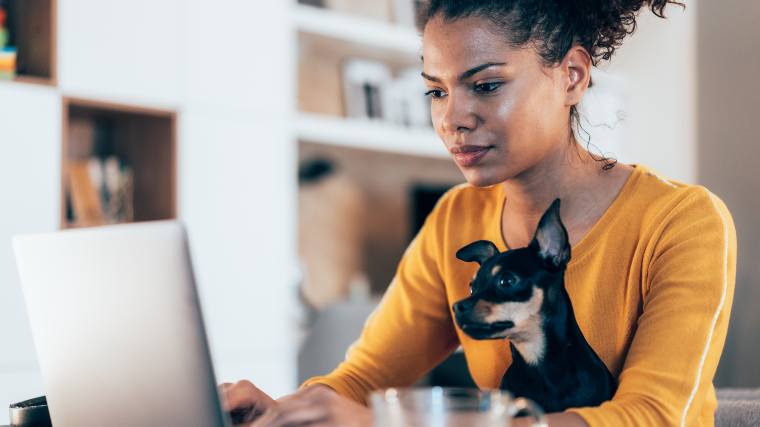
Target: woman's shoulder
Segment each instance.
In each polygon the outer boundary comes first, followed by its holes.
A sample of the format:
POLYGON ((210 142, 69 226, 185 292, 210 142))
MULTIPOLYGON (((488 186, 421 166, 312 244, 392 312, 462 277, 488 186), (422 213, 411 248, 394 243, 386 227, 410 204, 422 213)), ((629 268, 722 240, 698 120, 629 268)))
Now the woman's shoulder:
POLYGON ((719 197, 704 186, 695 184, 689 184, 668 178, 645 166, 637 165, 634 178, 636 181, 633 189, 629 194, 630 201, 629 214, 639 215, 654 228, 665 228, 680 225, 687 225, 697 222, 703 223, 707 219, 711 219, 720 224, 733 228, 733 222, 729 211, 725 204, 719 197))

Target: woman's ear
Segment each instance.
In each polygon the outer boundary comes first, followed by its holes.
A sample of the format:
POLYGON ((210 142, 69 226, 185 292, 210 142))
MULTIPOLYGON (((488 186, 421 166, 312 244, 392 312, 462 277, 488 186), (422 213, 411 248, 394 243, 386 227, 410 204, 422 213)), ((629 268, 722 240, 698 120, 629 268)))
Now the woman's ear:
POLYGON ((589 54, 585 48, 576 45, 571 48, 565 56, 561 64, 561 68, 566 78, 566 106, 578 105, 590 83, 592 62, 589 54))

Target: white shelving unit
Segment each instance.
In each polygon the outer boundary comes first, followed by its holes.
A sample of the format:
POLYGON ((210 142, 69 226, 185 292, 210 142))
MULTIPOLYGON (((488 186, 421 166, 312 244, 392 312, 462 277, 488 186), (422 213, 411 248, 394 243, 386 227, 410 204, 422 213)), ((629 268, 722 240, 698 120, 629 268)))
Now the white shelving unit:
MULTIPOLYGON (((341 58, 358 57, 383 61, 393 67, 419 66, 421 50, 421 38, 414 28, 381 21, 374 19, 354 16, 310 6, 297 4, 293 9, 293 20, 300 49, 311 48, 329 52, 332 56, 341 58)), ((431 128, 409 128, 380 121, 356 119, 297 112, 295 132, 297 139, 301 141, 417 156, 447 158, 447 152, 431 128)))
POLYGON ((293 14, 295 26, 299 32, 341 41, 349 42, 368 47, 390 51, 394 51, 399 54, 418 58, 420 54, 421 40, 415 29, 371 19, 353 16, 305 5, 296 5, 293 14))
POLYGON ((440 140, 432 129, 420 128, 408 128, 377 121, 352 119, 305 113, 299 113, 296 123, 296 134, 299 140, 324 144, 418 156, 422 156, 438 158, 447 158, 448 154, 440 140))

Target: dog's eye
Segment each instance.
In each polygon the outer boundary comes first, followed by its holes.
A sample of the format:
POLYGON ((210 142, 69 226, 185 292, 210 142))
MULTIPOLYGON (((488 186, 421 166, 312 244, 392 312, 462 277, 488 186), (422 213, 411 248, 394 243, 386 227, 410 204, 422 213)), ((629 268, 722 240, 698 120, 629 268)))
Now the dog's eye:
POLYGON ((516 282, 516 278, 512 275, 507 275, 509 276, 503 277, 501 278, 499 284, 500 287, 504 287, 504 288, 513 286, 516 282))

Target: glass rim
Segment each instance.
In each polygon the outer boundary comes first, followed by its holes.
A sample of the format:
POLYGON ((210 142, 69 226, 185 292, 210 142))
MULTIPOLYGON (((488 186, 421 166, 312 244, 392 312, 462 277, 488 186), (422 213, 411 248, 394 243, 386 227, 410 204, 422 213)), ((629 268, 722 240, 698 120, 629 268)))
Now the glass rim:
POLYGON ((456 398, 461 397, 482 399, 483 397, 492 399, 513 401, 514 397, 509 391, 498 389, 485 389, 461 387, 423 386, 421 387, 393 387, 375 390, 370 393, 370 400, 379 399, 383 401, 402 399, 408 397, 416 399, 425 397, 446 398, 456 398))

